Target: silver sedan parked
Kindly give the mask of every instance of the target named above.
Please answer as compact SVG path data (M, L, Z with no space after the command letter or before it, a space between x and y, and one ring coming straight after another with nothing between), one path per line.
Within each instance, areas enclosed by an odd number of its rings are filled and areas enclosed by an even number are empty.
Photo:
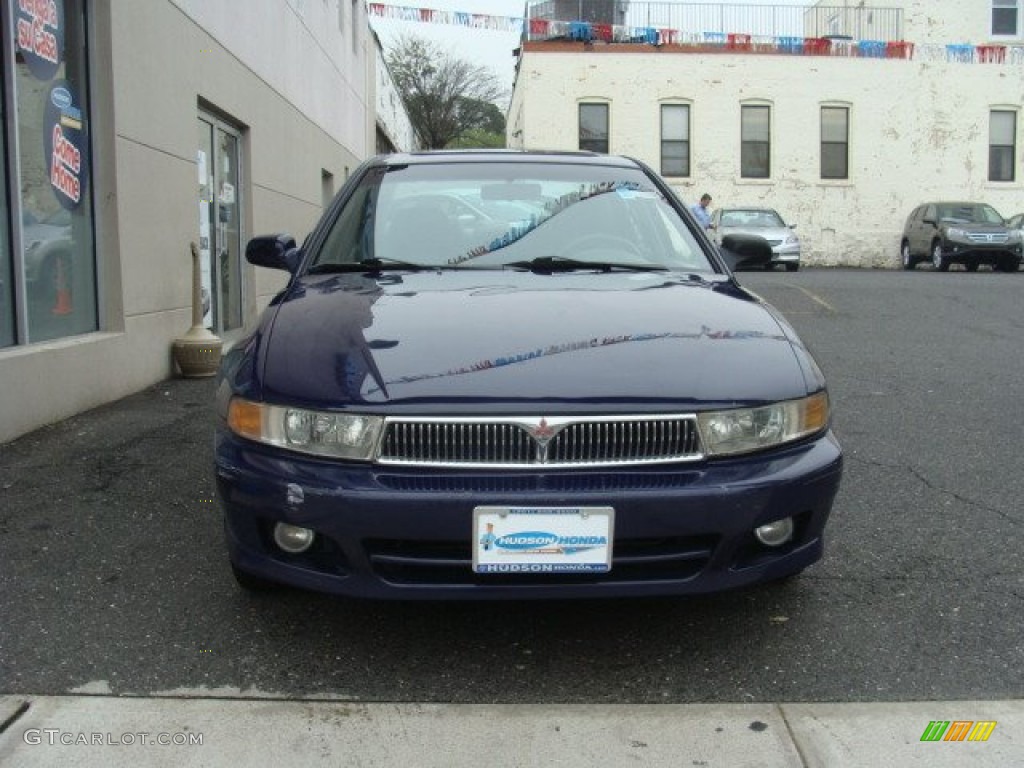
M773 256L769 269L783 263L788 271L798 271L800 264L800 241L793 231L794 225L787 225L775 209L765 208L743 207L745 208L718 208L712 215L712 236L719 244L724 236L731 234L757 235L767 240L772 249Z

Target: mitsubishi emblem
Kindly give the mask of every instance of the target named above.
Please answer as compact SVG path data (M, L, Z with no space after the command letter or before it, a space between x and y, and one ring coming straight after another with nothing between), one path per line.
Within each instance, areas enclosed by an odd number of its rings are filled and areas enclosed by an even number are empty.
M528 430L531 437L542 446L546 445L555 434L556 430L547 423L546 418L542 418L538 425Z

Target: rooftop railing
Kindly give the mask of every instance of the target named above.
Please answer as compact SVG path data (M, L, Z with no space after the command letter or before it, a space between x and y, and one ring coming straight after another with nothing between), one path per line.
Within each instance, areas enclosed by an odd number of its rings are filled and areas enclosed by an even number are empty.
M825 6L739 5L704 3L640 2L633 0L540 0L527 3L527 23L533 19L550 21L581 22L626 27L674 30L680 39L691 39L709 34L745 34L755 37L843 38L857 40L903 40L903 8Z

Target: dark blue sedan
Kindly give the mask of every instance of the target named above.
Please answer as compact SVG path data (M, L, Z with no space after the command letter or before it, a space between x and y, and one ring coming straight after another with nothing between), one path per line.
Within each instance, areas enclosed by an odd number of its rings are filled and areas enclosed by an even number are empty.
M634 160L583 153L508 152L395 154L368 161L352 176L300 249L287 234L255 238L246 249L250 263L289 271L291 280L264 313L256 329L224 356L219 377L216 473L230 560L239 584L252 589L281 584L354 596L408 599L571 598L705 593L793 576L822 557L823 533L840 480L843 455L830 427L830 405L823 374L779 312L739 286L732 270L765 265L772 253L760 238L736 236L717 249L696 225L682 203L654 172Z

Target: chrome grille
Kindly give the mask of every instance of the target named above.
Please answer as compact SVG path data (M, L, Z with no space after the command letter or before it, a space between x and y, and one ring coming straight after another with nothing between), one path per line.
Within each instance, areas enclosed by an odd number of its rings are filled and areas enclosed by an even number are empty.
M534 467L615 466L690 461L702 458L695 417L690 415L616 417L596 419L592 417L561 417L490 419L391 419L387 421L378 459L381 464L401 464L472 467Z
M466 464L499 465L530 463L535 451L532 439L520 426L511 423L460 421L438 421L415 420L388 422L380 457L380 461L462 465Z
M550 463L565 464L611 463L620 464L693 456L698 451L695 425L692 420L671 419L637 421L583 422L568 425L553 438L547 449L547 458Z
M1005 244L1008 240L1008 233L984 233L972 232L968 234L968 239L972 242L980 244L996 244L1000 245Z

